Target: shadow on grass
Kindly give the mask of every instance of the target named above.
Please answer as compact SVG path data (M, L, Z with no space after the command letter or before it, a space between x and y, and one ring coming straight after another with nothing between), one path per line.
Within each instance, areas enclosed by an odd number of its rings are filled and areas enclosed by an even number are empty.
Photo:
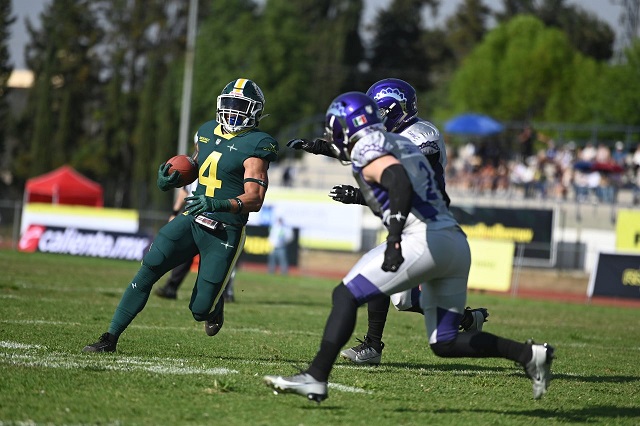
M427 370L443 372L470 371L477 371L478 373L487 372L501 372L520 371L524 374L523 368L517 365L501 367L489 366L482 366L471 364L438 364L394 363L385 363L380 366L384 366L388 369L396 368L402 370ZM615 375L609 376L605 375L595 376L553 373L553 380L560 380L591 383L625 383L640 382L640 376L625 376ZM379 367L371 366L369 368L373 371ZM386 370L380 369L381 373Z
M636 419L640 417L640 407L624 407L609 405L601 405L572 409L543 409L521 410L508 410L474 409L465 410L455 409L442 409L434 410L434 413L459 413L463 412L476 413L487 413L502 416L508 415L515 416L548 419L555 419L563 422L578 423L598 423L612 419ZM396 411L406 411L401 409Z
M510 371L521 367L513 365L513 367L507 366L503 367L487 366L483 366L475 364L438 364L394 363L385 363L380 365L389 368L395 368L403 370L428 370L445 372L452 371L476 371L480 373L489 371L494 372L499 372ZM375 366L370 368L376 368Z
M579 376L575 375L561 374L553 373L553 380L562 380L579 382L596 383L621 383L640 382L640 376Z

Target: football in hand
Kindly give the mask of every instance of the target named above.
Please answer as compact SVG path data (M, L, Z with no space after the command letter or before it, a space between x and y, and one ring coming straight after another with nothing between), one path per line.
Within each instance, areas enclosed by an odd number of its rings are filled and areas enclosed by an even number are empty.
M180 174L180 178L178 181L178 186L185 186L195 181L198 176L198 166L195 160L191 157L187 155L176 155L165 162L172 165L171 166L168 172L170 176L174 171L178 171Z

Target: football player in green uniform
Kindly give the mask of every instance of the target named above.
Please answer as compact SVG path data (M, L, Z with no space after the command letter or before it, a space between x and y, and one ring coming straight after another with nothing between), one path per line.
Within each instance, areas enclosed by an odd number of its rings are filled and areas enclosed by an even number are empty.
M153 285L168 271L199 254L200 264L189 306L195 321L204 322L206 335L213 336L220 332L224 319L224 307L223 290L230 277L245 242L245 226L250 212L256 212L261 209L267 189L269 164L278 157L278 144L273 137L257 128L264 108L265 100L261 89L251 80L240 78L227 84L218 98L216 119L205 123L198 129L195 138L199 174L196 188L191 196L185 198L187 203L185 212L162 227L145 257L140 268L129 284L112 318L108 332L102 334L97 342L84 347L83 352L114 352L120 336L147 302ZM168 173L170 164L162 164L158 172L157 186L164 191L178 187L179 172Z

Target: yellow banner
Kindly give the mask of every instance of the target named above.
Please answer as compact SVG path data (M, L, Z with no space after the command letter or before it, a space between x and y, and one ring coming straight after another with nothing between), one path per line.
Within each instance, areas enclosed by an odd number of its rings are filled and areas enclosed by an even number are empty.
M485 290L506 292L510 290L513 265L514 251L514 241L506 241L478 239L469 238L468 242L470 246L472 260L469 277L468 288Z
M621 251L640 252L640 210L622 209L618 211L616 226L616 250Z

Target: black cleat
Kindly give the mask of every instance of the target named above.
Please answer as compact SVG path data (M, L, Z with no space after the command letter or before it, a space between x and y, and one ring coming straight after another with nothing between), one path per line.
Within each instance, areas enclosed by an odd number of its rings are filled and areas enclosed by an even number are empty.
M216 317L210 321L205 321L205 326L204 324L205 331L208 336L215 336L221 329L223 325L224 321L224 312L222 312Z
M460 330L467 331L482 331L483 326L484 322L487 322L487 318L489 314L486 308L482 308L472 309L468 306L463 313L463 317L460 324Z
M168 299L176 299L177 297L177 292L175 289L168 286L163 286L165 287L159 287L155 292L157 296Z
M116 352L117 341L118 339L117 337L109 333L102 334L97 342L86 346L83 348L83 352Z

